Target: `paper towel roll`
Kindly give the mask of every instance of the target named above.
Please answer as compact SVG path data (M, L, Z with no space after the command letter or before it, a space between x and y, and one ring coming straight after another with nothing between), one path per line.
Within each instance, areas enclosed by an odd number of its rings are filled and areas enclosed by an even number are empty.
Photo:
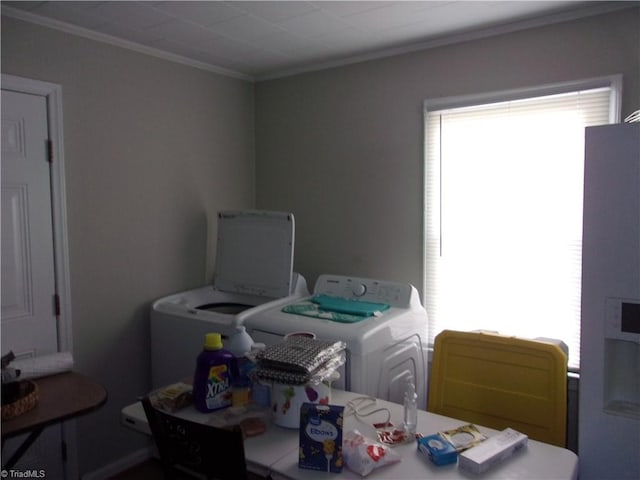
M20 371L19 379L23 380L41 377L51 375L68 371L72 369L74 364L72 356L70 352L61 352L52 354L29 358L18 360L14 360L10 366Z

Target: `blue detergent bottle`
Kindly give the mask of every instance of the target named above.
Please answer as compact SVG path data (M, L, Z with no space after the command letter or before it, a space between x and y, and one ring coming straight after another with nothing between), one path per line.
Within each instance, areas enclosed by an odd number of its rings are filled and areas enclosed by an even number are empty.
M193 397L194 405L199 412L207 413L227 407L231 405L232 397L231 387L237 365L235 356L227 350L223 349L221 335L217 333L207 333L205 337L204 350L197 356L196 369L193 384Z

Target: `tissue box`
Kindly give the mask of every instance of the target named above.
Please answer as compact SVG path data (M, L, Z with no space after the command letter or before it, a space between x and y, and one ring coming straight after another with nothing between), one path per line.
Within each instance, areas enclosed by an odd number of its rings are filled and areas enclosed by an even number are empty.
M342 454L343 420L344 407L335 405L323 405L308 403L303 403L300 409L300 428L299 433L300 437L299 460L298 464L299 468L326 472L341 473L343 464Z
M458 453L456 448L449 442L439 434L435 434L424 437L418 439L418 450L425 455L435 464L439 466L455 463L457 461Z
M507 458L520 449L526 446L528 440L527 436L510 428L507 428L498 434L489 438L480 444L460 454L459 459L459 468L470 471L474 473L483 473L495 464Z

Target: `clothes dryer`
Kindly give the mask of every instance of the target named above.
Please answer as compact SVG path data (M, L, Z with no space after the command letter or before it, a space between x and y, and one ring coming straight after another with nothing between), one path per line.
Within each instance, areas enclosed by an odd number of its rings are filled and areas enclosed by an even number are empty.
M292 213L253 211L227 211L219 213L214 284L161 298L153 303L150 314L152 385L154 389L193 375L196 357L202 349L205 333L218 332L222 335L225 349L240 344L247 349L253 342L245 331L244 322L251 316L264 309L281 306L296 299L309 294L304 277L292 271L295 234L294 217Z
M417 290L409 284L370 279L325 274L319 277L314 288L314 295L286 301L286 305L275 305L257 312L246 319L245 326L255 341L269 345L281 341L284 335L297 331L311 332L320 340L342 340L346 342L346 363L341 369L341 378L334 385L342 389L401 403L409 378L415 383L419 408L426 409L427 377L427 314L421 303Z

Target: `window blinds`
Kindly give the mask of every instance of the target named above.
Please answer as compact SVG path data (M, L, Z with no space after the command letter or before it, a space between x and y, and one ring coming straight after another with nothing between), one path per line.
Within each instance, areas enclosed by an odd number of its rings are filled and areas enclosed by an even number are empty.
M485 329L523 337L546 337L562 339L569 347L569 367L579 368L584 127L609 123L611 87L587 90L428 112L426 118L425 223L425 303L429 316L429 343L443 329L468 330Z

